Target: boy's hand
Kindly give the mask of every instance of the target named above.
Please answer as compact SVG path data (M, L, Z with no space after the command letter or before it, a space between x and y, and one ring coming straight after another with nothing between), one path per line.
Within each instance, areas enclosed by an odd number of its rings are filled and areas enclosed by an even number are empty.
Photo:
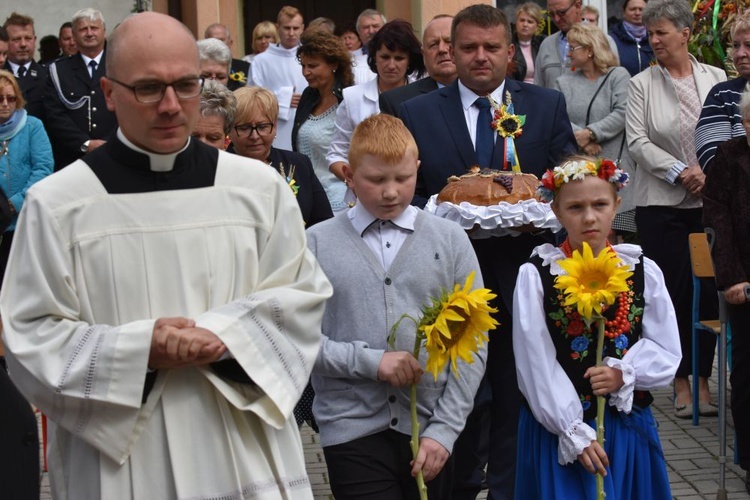
M624 385L622 371L618 369L606 366L590 367L584 374L584 378L589 378L594 394L598 396L602 396L617 391Z
M589 473L596 474L598 470L603 477L607 475L605 467L609 466L609 461L606 453L596 440L593 440L589 446L578 456L578 460Z
M422 471L425 482L430 481L436 477L442 469L450 455L448 451L438 442L430 438L420 438L420 444L416 459L411 462L412 467L411 476L416 477L419 471Z
M377 376L378 380L386 382L396 387L419 383L423 371L421 366L417 360L412 354L404 351L399 351L395 352L385 352L378 367Z

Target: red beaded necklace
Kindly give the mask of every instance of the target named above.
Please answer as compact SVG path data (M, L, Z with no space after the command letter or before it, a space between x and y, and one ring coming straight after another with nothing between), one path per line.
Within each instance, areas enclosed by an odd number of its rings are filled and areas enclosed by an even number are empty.
M628 319L628 312L630 305L628 298L629 292L621 292L618 296L617 302L618 306L617 312L612 320L605 320L605 335L609 338L615 338L622 334L631 331L631 325ZM572 257L573 250L567 237L564 242L559 247L564 253L567 258ZM605 245L614 251L608 240L607 240Z

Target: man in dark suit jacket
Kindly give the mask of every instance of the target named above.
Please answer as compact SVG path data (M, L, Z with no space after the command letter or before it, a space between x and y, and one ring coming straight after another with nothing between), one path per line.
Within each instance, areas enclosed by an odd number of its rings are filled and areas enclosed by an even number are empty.
M12 73L17 79L25 101L27 113L44 121L45 117L43 99L47 73L47 69L33 60L36 40L33 18L14 12L5 20L4 25L9 38L8 47L8 57L4 68Z
M399 116L413 134L418 146L421 163L418 175L414 204L423 206L429 196L437 193L446 183L448 176L465 174L467 168L480 163L475 148L478 127L486 125L477 123L481 110L475 102L490 94L496 102L505 102L509 95L517 115L525 115L526 119L522 134L515 141L521 169L541 177L545 169L553 167L565 155L576 151L575 142L562 93L505 78L509 60L513 57L514 49L510 41L510 25L501 10L485 5L473 5L459 12L452 22L451 51L459 79L449 86L403 103L399 109ZM517 384L511 336L513 291L518 269L527 259L535 246L552 239L552 235L545 232L539 235L523 234L517 237L499 237L473 241L483 274L484 284L499 294L495 304L499 311L500 328L490 333L488 360L488 374L492 391L492 412L488 477L491 499L513 498L517 428L521 399ZM493 132L495 146L489 163L480 166L502 168L503 139ZM455 493L453 498L464 497Z
M249 76L250 68L250 63L241 59L232 58L229 76L229 80L227 87L232 91L247 85L247 80ZM204 33L204 38L215 38L220 40L225 43L231 52L233 41L228 27L220 23L215 23L208 26Z
M456 78L456 70L450 54L450 32L453 16L442 14L433 18L424 29L422 51L426 69L429 76L407 85L380 94L379 99L380 112L396 116L401 103L414 97L431 92L439 88L451 84Z
M104 21L100 11L88 8L78 11L73 18L73 33L79 53L69 57L63 57L50 64L49 73L44 100L46 112L46 128L52 144L56 170L63 168L104 143L108 135L116 129L117 121L114 113L108 110L100 84L100 78L106 74L105 38L106 34Z

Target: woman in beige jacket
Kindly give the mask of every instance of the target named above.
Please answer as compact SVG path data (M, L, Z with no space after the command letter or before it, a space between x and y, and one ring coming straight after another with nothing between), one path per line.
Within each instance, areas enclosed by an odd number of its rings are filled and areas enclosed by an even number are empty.
M686 0L651 0L642 14L658 64L633 77L629 86L626 119L627 140L631 156L637 165L633 189L636 208L636 223L645 255L655 261L663 271L668 289L674 305L680 331L683 358L675 378L675 413L679 418L692 417L692 397L688 376L691 371L691 316L692 286L688 248L688 233L703 231L701 193L705 178L696 158L694 132L704 99L711 88L727 78L723 70L698 63L687 51L693 18L690 6ZM707 335L699 340L699 405L701 415L716 415L716 408L711 402L707 381L712 368L715 339ZM715 308L716 295L709 292L701 294L711 302L706 306Z

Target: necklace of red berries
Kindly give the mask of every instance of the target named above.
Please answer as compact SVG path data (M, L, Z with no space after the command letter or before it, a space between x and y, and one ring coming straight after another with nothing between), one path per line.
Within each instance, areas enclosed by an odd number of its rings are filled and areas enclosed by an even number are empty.
M617 299L618 308L613 320L605 320L605 335L609 338L615 338L622 334L629 332L631 329L631 324L628 318L628 313L630 306L628 299L629 292L620 292ZM567 237L564 242L559 246L567 258L572 257L573 250ZM611 245L607 239L606 246L613 250Z

